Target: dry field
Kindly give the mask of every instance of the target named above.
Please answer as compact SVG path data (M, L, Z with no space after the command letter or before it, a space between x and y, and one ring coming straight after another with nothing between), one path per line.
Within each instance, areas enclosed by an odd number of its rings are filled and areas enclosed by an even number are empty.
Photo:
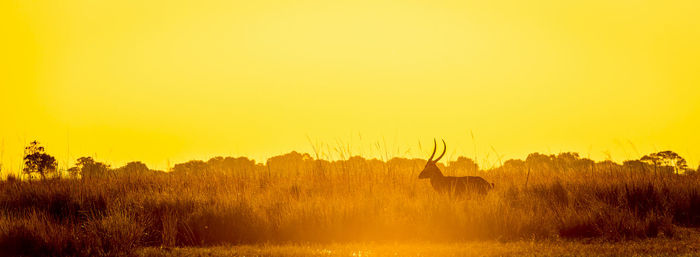
M203 256L215 257L220 256L267 256L290 257L317 256L350 256L357 257L368 256L433 256L438 257L467 256L696 256L700 255L700 238L697 231L689 231L688 235L676 238L650 239L615 242L597 242L537 240L506 242L483 241L447 244L434 243L394 244L360 244L356 243L321 245L279 245L227 246L203 248L146 248L138 251L138 256L149 257L159 257L182 256L194 257Z
M478 175L497 185L487 196L452 197L435 193L428 181L416 179L426 161L395 158L389 161L369 160L355 157L340 161L319 161L304 155L294 153L273 158L267 164L257 164L244 158L215 158L206 162L193 162L177 165L169 172L129 172L124 169L107 170L100 176L77 178L56 178L30 181L13 179L0 182L0 255L9 256L225 256L229 255L252 256L423 256L584 255L698 255L698 234L696 229L700 223L700 176L676 174L647 166L620 165L609 162L595 163L572 155L536 156L525 161L510 161L499 167L486 170L477 169L464 160L451 162L442 170L448 175Z

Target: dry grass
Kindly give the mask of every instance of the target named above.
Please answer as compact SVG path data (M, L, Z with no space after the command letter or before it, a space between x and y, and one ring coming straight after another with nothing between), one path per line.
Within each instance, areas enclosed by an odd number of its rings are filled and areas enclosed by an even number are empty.
M590 238L603 241L636 240L650 238L678 238L680 227L694 227L700 225L700 179L696 176L657 174L613 168L608 169L544 168L533 169L525 187L526 171L507 167L461 175L479 175L496 184L496 189L485 197L455 198L435 193L428 182L415 179L425 161L397 159L387 162L357 158L337 162L315 161L308 158L289 155L264 165L241 162L232 166L207 165L185 172L132 176L116 176L100 179L60 179L41 181L4 181L0 186L0 255L55 256L109 256L132 255L137 247L195 247L237 244L340 243L441 243L489 240L509 242ZM461 173L453 167L447 167L447 173Z
M262 256L293 257L324 256L328 257L339 256L368 257L397 256L433 256L437 257L466 256L586 256L602 257L607 256L698 256L700 252L700 237L696 231L689 236L671 239L651 239L617 242L605 242L589 243L580 241L544 240L525 240L510 242L478 241L455 243L414 243L410 244L400 243L385 244L365 243L332 244L316 245L256 245L226 246L202 248L145 248L137 252L138 256L149 257L171 257L186 256L191 257L206 256L210 257L225 256Z

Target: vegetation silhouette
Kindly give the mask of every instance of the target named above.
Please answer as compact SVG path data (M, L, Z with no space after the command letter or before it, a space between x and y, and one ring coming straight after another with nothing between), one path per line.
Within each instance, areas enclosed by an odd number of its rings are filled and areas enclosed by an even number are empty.
M494 184L491 184L481 177L477 176L453 177L455 176L444 176L441 170L436 165L439 160L443 157L446 152L446 144L443 139L444 150L442 154L437 159L433 160L433 158L436 152L437 144L434 139L434 149L424 168L419 175L418 179L429 179L433 188L438 192L443 193L447 193L454 196L462 196L468 193L476 193L484 195L491 189L493 188Z
M264 164L244 157L215 157L205 161L193 161L177 164L167 171L150 170L144 163L134 162L115 168L90 157L81 157L71 169L56 172L55 179L32 180L30 176L0 181L0 256L129 256L137 247L212 246L225 244L280 243L376 242L458 242L470 240L510 240L553 239L622 240L659 237L680 238L700 225L700 178L692 168L676 171L671 162L659 161L655 164L640 160L631 160L620 164L609 161L596 162L573 153L548 154L532 153L524 160L507 160L499 167L481 168L466 156L442 163L433 160L437 147L436 143L430 162L447 175L467 174L498 182L484 197L447 197L415 179L426 166L426 160L396 157L387 160L369 159L357 156L339 160L322 160L305 153L293 152L268 159Z
M110 176L114 174L109 165L99 162L95 161L92 157L81 157L76 160L76 165L73 170L77 170L83 179L88 179L105 178Z
M54 157L50 155L45 153L45 148L40 145L38 141L33 141L24 150L25 154L23 160L24 158L24 165L23 172L30 176L35 173L39 175L43 179L45 179L47 175L52 174L56 172L57 163Z
M672 167L677 175L681 171L687 171L688 169L687 163L685 159L680 156L676 153L671 151L663 151L655 153L643 156L640 161L648 163L654 165L655 173L659 165L667 167Z

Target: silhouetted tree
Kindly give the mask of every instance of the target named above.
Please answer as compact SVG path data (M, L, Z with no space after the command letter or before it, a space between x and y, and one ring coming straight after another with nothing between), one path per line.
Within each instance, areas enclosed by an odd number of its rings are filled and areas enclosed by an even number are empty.
M531 168L535 170L546 171L551 171L553 166L553 163L554 155L546 155L538 153L530 153L525 160L527 167Z
M83 179L98 178L105 177L110 174L110 166L100 162L96 162L92 157L81 157L77 159L76 167L79 169Z
M133 161L135 162L130 162L123 166L114 170L115 175L120 176L146 176L161 175L166 173L160 170L155 170L148 168L146 164L138 161Z
M448 167L456 169L458 171L463 172L467 172L464 174L469 174L471 175L476 174L479 170L478 164L476 163L471 159L463 156L459 156L456 161L451 161L448 163Z
M208 172L208 165L204 161L198 160L194 160L174 165L172 169L173 174L186 175L203 174Z
M640 160L647 163L655 165L654 166L656 170L658 166L663 166L672 167L677 175L681 170L684 171L688 168L686 160L676 153L671 151L660 151L662 152L654 153L643 156Z
M214 157L206 162L209 170L219 173L231 175L238 175L252 173L255 169L255 162L245 157L233 158L235 157Z
M266 164L270 170L279 172L279 174L286 173L296 174L299 175L301 170L313 170L315 162L313 158L307 153L302 154L295 151L282 155L269 158Z
M80 174L80 168L73 166L75 167L72 167L67 170L70 177L73 178L77 178Z
M573 166L572 164L579 160L580 160L579 154L574 152L563 152L565 153L560 153L556 156L555 161L557 162L558 166Z
M598 162L594 164L595 170L601 172L607 172L611 174L611 175L622 170L622 166L621 165L610 160L606 160L604 161Z
M396 176L398 171L410 170L414 170L421 171L419 170L425 166L425 160L419 159L410 159L398 157L395 157L385 162L386 165L384 166L385 170L391 174L391 176ZM335 162L338 164L344 165L345 167L349 167L348 162L343 161L341 162ZM320 162L320 160L316 160L316 162ZM443 167L445 166L440 166Z
M650 164L646 162L639 160L628 160L623 162L623 168L628 171L633 172L647 172L653 168L649 167Z
M555 165L557 169L562 170L566 170L576 172L581 172L590 171L594 167L595 163L593 160L586 158L580 158L579 154L574 152L567 152L558 154L554 160Z
M25 166L23 172L27 174L31 177L31 174L36 173L40 175L42 179L45 179L46 175L52 173L56 172L57 163L54 157L50 155L45 153L44 147L39 145L40 142L34 141L29 144L25 149L25 157L24 155Z
M119 168L115 169L115 174L123 176L124 175L135 175L139 176L144 175L151 173L149 168L145 164L141 162L136 161L134 162L130 162L123 166Z
M506 171L515 171L522 172L526 170L527 168L525 161L518 159L510 159L508 160L507 160L503 163L502 168Z

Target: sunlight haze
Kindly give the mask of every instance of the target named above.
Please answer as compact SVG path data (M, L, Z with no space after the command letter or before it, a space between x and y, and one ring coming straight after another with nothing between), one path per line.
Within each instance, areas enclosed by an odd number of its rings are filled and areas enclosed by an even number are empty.
M313 153L312 145L319 145L324 158L341 158L338 148L349 147L349 154L371 157L401 156L427 158L434 138L444 138L448 144L447 161L461 155L476 159L484 169L511 158L524 158L530 153L578 152L585 158L620 161L638 158L653 151L670 150L680 153L694 170L700 162L700 36L699 1L193 1L1 1L0 5L0 160L3 172L20 172L23 146L36 139L58 160L61 169L72 165L79 156L91 156L117 167L129 161L140 161L160 170L179 162L222 156L247 156L261 162L272 156L293 151Z

